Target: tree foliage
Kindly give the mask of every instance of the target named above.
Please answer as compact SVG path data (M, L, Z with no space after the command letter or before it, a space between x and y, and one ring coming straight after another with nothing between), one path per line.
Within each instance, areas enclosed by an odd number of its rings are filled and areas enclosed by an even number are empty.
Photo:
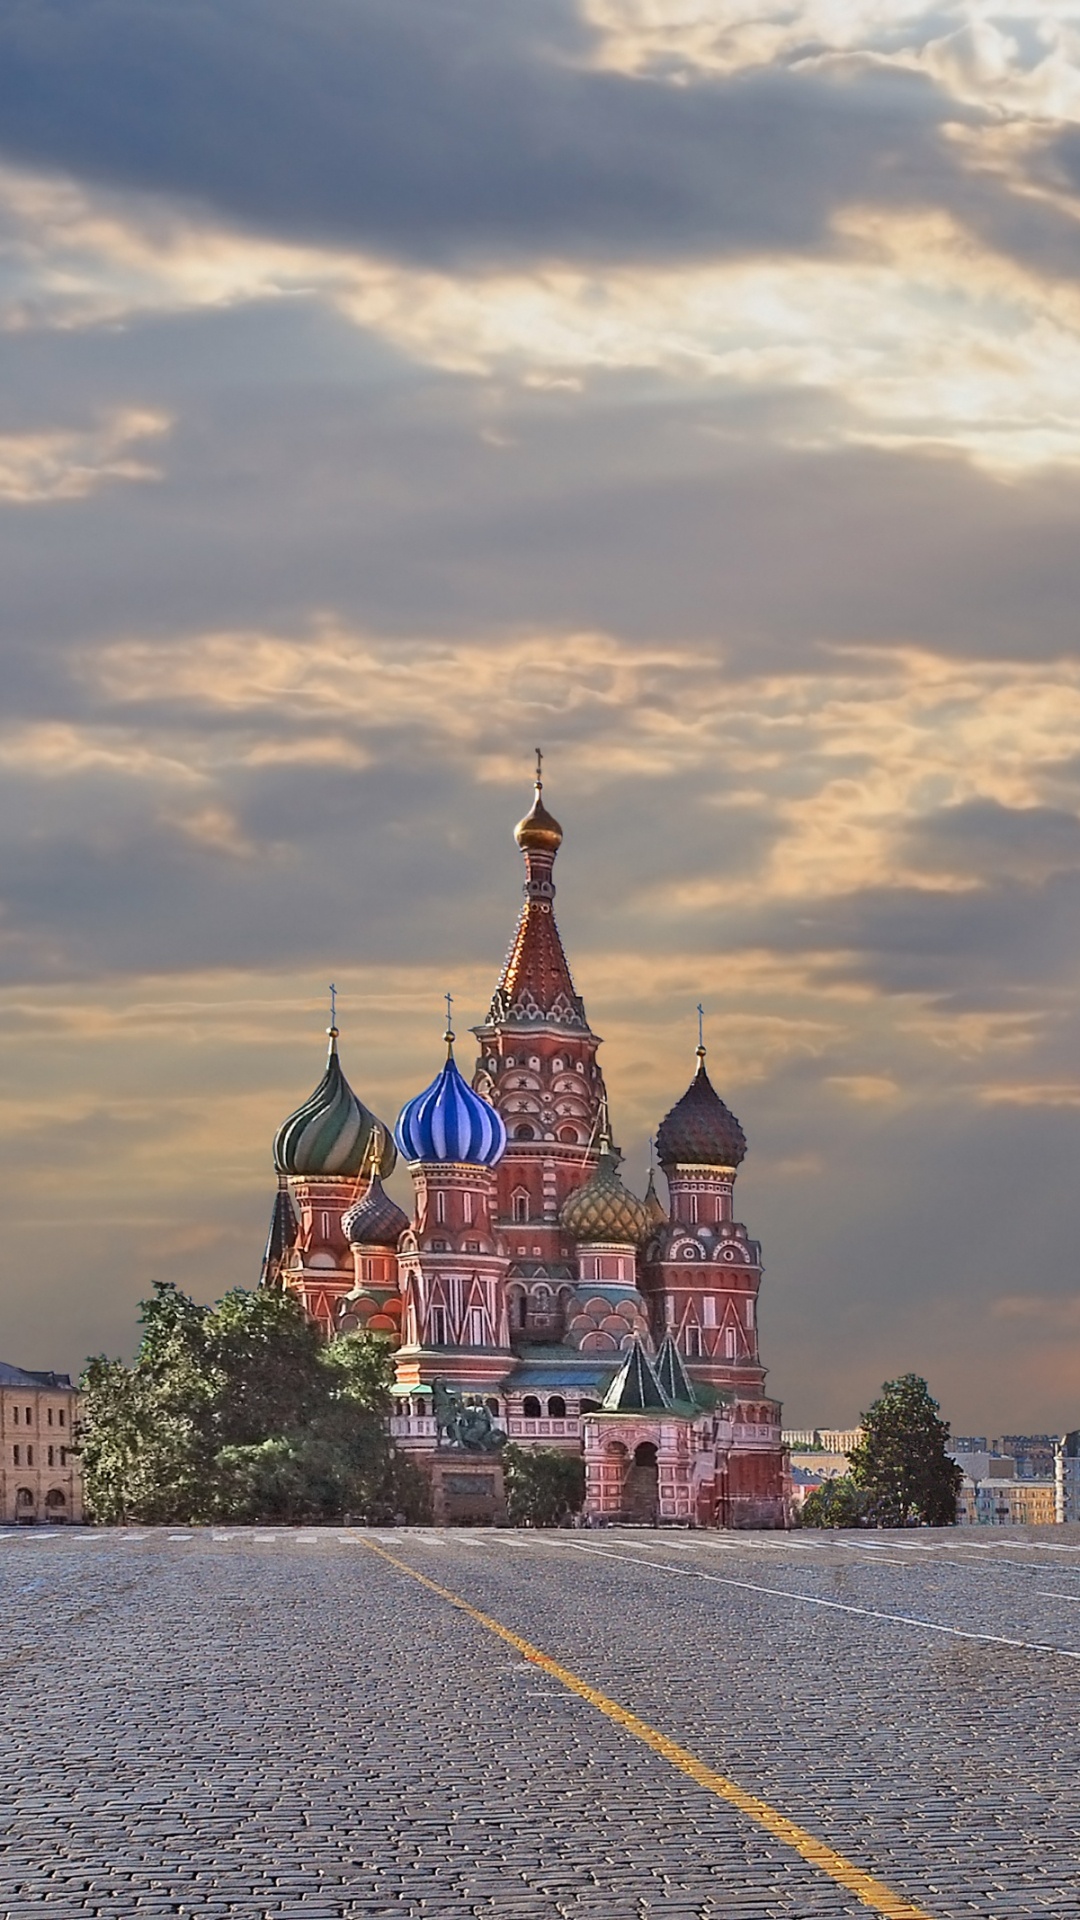
M551 1448L533 1447L523 1448L510 1443L502 1452L508 1517L513 1525L558 1526L582 1507L585 1494L585 1464L579 1456Z
M800 1508L796 1510L795 1521L798 1526L821 1528L851 1528L867 1524L871 1504L869 1496L858 1488L849 1476L824 1481L822 1485L808 1493Z
M296 1301L285 1292L234 1290L213 1306L200 1306L172 1285L158 1284L140 1307L141 1341L132 1366L100 1356L88 1361L81 1385L85 1403L80 1438L88 1510L101 1522L311 1521L351 1515L378 1520L429 1517L426 1484L416 1468L393 1449L386 1425L393 1365L386 1342L352 1333L326 1347Z
M877 1525L896 1527L922 1523L937 1526L954 1524L963 1472L946 1451L950 1430L922 1377L910 1373L884 1384L881 1394L862 1418L864 1438L849 1454L852 1482L867 1496L870 1514Z

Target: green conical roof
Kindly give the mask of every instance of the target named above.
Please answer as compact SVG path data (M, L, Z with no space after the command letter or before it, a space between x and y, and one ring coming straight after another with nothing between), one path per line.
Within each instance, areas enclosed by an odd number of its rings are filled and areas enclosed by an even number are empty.
M668 1332L656 1356L655 1372L662 1389L669 1400L691 1406L697 1405L697 1396L672 1335Z
M630 1413L650 1410L669 1411L669 1402L648 1358L640 1344L635 1340L622 1367L609 1388L602 1403L602 1411L606 1413Z

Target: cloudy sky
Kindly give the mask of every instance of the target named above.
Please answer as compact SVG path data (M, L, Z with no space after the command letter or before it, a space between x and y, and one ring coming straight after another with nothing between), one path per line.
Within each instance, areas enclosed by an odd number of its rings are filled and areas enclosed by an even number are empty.
M484 1011L520 900L512 824L527 804L533 743L546 747L550 801L568 834L558 869L560 922L603 1054L629 1172L642 1182L648 1133L688 1080L703 997L713 1072L751 1139L738 1210L765 1242L765 1354L789 1424L849 1422L889 1374L924 1371L959 1431L1058 1430L1080 1414L1080 8L953 0L303 0L10 0L0 15L0 996L0 1355L25 1365L77 1368L90 1350L130 1351L136 1301L156 1276L208 1297L255 1277L272 1189L268 1139L321 1073L326 981L338 981L347 1072L386 1117L436 1068L442 990L455 990L459 1028Z

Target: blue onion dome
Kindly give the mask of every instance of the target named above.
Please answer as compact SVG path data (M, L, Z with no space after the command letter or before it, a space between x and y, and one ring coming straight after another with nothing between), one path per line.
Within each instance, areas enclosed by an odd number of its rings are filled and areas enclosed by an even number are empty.
M560 1212L561 1224L577 1243L611 1243L636 1246L645 1240L653 1226L647 1207L624 1186L618 1171L622 1156L606 1132L601 1138L599 1162L591 1180L568 1196Z
M355 1176L365 1169L386 1176L393 1170L397 1156L389 1130L371 1113L350 1087L342 1071L337 1049L338 1029L328 1029L330 1042L326 1071L316 1090L279 1128L273 1144L274 1165L279 1174L301 1176Z
M698 1066L690 1087L664 1118L657 1132L657 1152L661 1166L685 1165L736 1168L746 1156L747 1144L741 1124L715 1092L705 1068L705 1049L700 1045L697 1051Z
M353 1203L342 1215L341 1226L347 1241L353 1247L373 1246L384 1247L395 1247L401 1234L409 1224L407 1215L385 1191L376 1173L362 1197Z
M446 1032L447 1060L436 1080L402 1109L395 1131L398 1145L406 1161L473 1164L493 1167L503 1156L508 1135L499 1113L462 1078L453 1056L453 1033Z

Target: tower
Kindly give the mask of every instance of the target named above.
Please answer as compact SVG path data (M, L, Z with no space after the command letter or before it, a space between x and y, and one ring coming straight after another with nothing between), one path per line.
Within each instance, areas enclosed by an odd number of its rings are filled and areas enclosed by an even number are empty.
M398 1144L412 1176L415 1200L413 1220L399 1243L399 1281L404 1300L404 1321L396 1365L398 1385L404 1395L415 1394L440 1378L465 1391L490 1396L516 1363L510 1345L506 1292L507 1263L495 1224L496 1168L506 1147L506 1131L496 1110L464 1081L454 1061L454 1032L446 1030L447 1060L434 1082L403 1108L396 1130Z
M544 804L539 754L533 806L514 831L525 862L524 903L485 1022L473 1029L480 1047L473 1087L495 1106L504 1124L508 1141L496 1173L495 1215L507 1246L515 1314L514 1334L548 1342L560 1339L573 1280L573 1246L560 1221L560 1208L597 1166L600 1114L606 1095L596 1056L600 1041L590 1029L582 1000L576 992L555 918L553 867L564 833Z
M655 1332L670 1339L692 1384L705 1387L729 1406L733 1443L719 1497L732 1524L774 1525L783 1523L783 1482L779 1405L764 1394L765 1371L759 1355L757 1306L762 1274L760 1246L733 1217L733 1184L747 1149L743 1128L713 1088L706 1069L706 1049L699 1043L695 1078L658 1128L657 1150L670 1195L670 1219L655 1227L647 1249L644 1282L653 1302Z
M373 1178L389 1175L397 1160L390 1132L354 1093L340 1066L337 1025L331 1022L326 1070L314 1092L278 1129L273 1149L278 1188L263 1264L262 1284L282 1286L293 1292L327 1338L336 1330L339 1304L356 1280L355 1263L342 1226L343 1215Z

